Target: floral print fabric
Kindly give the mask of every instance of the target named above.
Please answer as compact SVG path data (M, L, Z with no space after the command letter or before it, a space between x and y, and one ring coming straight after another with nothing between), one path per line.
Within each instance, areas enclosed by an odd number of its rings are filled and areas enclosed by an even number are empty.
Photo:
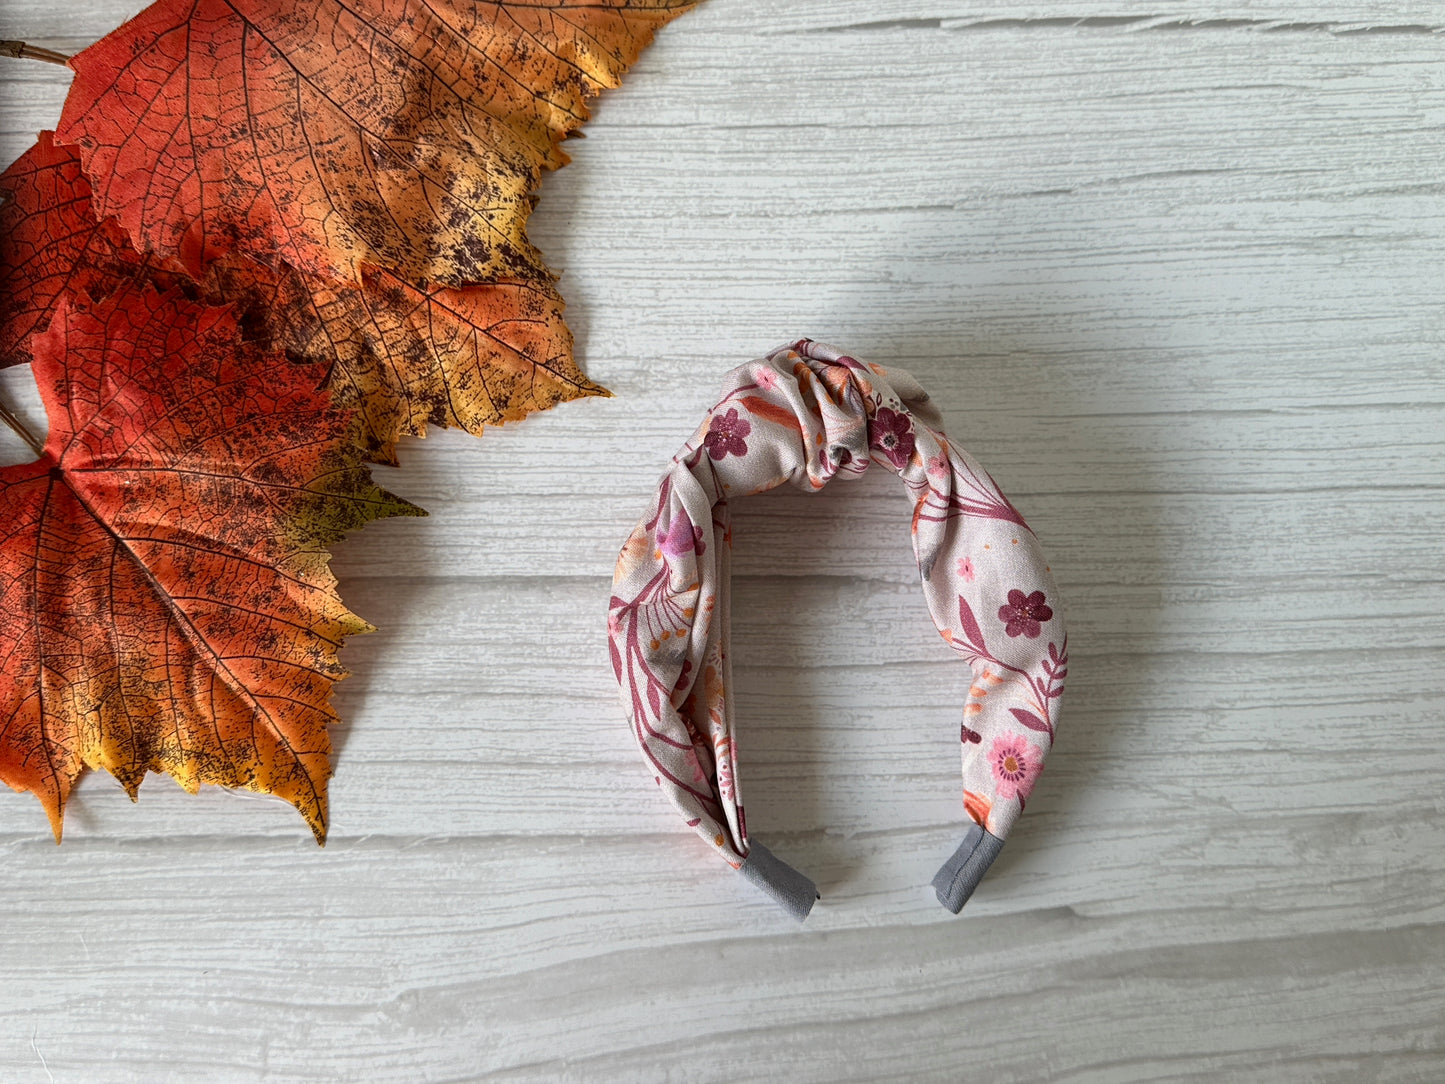
M940 416L911 375L858 361L822 344L805 339L730 372L725 394L664 473L654 507L626 540L618 560L609 617L611 657L630 723L652 776L692 828L734 868L750 853L735 742L729 644L729 500L788 484L815 491L833 479L860 477L873 462L899 473L912 503L911 534L927 606L943 638L974 670L961 728L964 815L1000 840L1006 836L1034 786L1054 736L1067 665L1067 645L1053 582L1031 529L985 471L942 433Z

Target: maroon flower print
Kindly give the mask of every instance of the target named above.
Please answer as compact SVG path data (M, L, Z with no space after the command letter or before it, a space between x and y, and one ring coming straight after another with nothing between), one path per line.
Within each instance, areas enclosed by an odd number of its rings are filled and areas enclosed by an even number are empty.
M736 409L730 409L723 415L715 415L712 419L707 433L703 442L711 459L716 461L724 459L729 454L740 457L746 455L748 450L744 439L751 433L751 423L740 416Z
M915 439L911 422L908 416L885 407L877 411L869 428L871 449L881 452L899 471L907 465L915 447Z
M1045 603L1045 594L1040 590L1026 596L1021 590L1015 589L1009 592L1007 604L999 608L998 619L1006 623L1006 634L1011 637L1025 636L1030 639L1038 638L1041 631L1041 623L1052 618L1054 610Z

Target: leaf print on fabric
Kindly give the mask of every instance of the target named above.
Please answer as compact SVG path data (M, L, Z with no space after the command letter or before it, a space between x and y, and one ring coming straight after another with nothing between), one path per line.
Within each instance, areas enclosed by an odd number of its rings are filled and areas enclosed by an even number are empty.
M1044 733L1052 733L1047 722L1028 710L1019 708L1009 708L1010 713L1023 725L1029 729Z
M716 743L715 756L717 771L718 789L723 799L730 801L735 800L735 790L733 766L734 744L730 737L723 737Z
M907 465L915 450L915 438L912 423L909 416L884 407L877 410L869 425L870 448L882 454L897 469L901 470Z
M796 415L792 410L773 403L759 396L742 396L740 402L754 415L788 428L800 434L802 433L802 427ZM748 435L746 430L743 435ZM745 453L734 453L740 455Z
M725 459L729 454L740 457L746 455L748 450L745 438L752 433L751 423L740 416L738 410L734 408L721 415L714 415L703 442L711 459L715 461Z
M1064 678L1067 674L1067 636L1061 646L1051 642L1047 644L1047 656L1039 660L1040 676L998 658L987 648L981 628L967 600L961 594L958 599L960 635L948 637L951 644L962 651L976 669L983 665L978 679L970 690L970 699L965 708L965 715L982 712L981 699L987 695L987 687L999 683L1003 671L1021 678L1032 700L1034 712L1010 709L1015 718L1031 729L1046 733L1053 739L1053 703L1062 696ZM1008 621L1004 611L1013 613L1015 602L1031 603L1036 598L1041 606L1044 594L1041 590L1026 598L1019 590L1010 591L1010 603L1000 608L1000 620ZM1050 620L1054 614L1050 607L1042 606L1042 620ZM999 668L1000 673L991 672L989 666ZM1031 637L1036 639L1041 629Z
M935 522L945 522L962 516L1004 520L1030 530L1023 517L1002 492L989 474L943 438L933 434L943 453L928 459L927 475L940 479L950 479L950 491L946 495L931 488L925 499L926 509L920 509L920 518Z
M992 802L987 796L970 790L964 790L964 806L966 814L976 823L982 826L986 826L992 809Z
M1042 767L1041 759L1030 744L1018 736L1006 735L995 739L988 754L988 760L997 784L996 793L999 799L1027 798Z
M988 654L981 628L967 600L960 595L959 600L959 613L961 629L964 641L976 656L988 659L992 659Z
M998 609L998 619L1006 624L1006 634L1011 637L1025 636L1030 639L1038 638L1041 633L1041 623L1054 617L1052 608L1045 604L1044 592L1036 591L1026 596L1021 590L1013 589L1008 593L1008 602Z

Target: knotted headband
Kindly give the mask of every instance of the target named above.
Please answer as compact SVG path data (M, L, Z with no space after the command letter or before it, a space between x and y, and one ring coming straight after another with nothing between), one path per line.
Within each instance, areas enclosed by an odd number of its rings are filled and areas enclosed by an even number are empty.
M937 410L910 374L862 363L820 343L803 340L730 372L726 393L663 475L654 510L632 532L619 555L609 616L611 657L633 731L653 777L687 821L720 856L802 920L818 897L814 883L749 838L739 787L729 651L729 498L760 493L787 482L816 491L834 477L858 477L874 462L898 472L912 497L912 540L928 608L942 636L975 672L961 726L964 810L971 823L963 841L932 881L941 904L957 914L1001 848L1036 780L1053 738L1067 665L1066 640L1050 575L1032 531L985 471L943 434Z

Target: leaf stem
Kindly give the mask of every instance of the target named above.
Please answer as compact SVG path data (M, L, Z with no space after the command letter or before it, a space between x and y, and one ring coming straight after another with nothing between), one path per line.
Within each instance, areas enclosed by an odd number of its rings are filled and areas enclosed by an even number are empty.
M4 40L0 42L0 56L15 58L32 59L60 65L67 65L70 59L68 55L42 47L30 45L22 41Z
M0 420L10 427L35 453L39 458L44 456L44 446L29 430L23 423L4 403L0 401Z

